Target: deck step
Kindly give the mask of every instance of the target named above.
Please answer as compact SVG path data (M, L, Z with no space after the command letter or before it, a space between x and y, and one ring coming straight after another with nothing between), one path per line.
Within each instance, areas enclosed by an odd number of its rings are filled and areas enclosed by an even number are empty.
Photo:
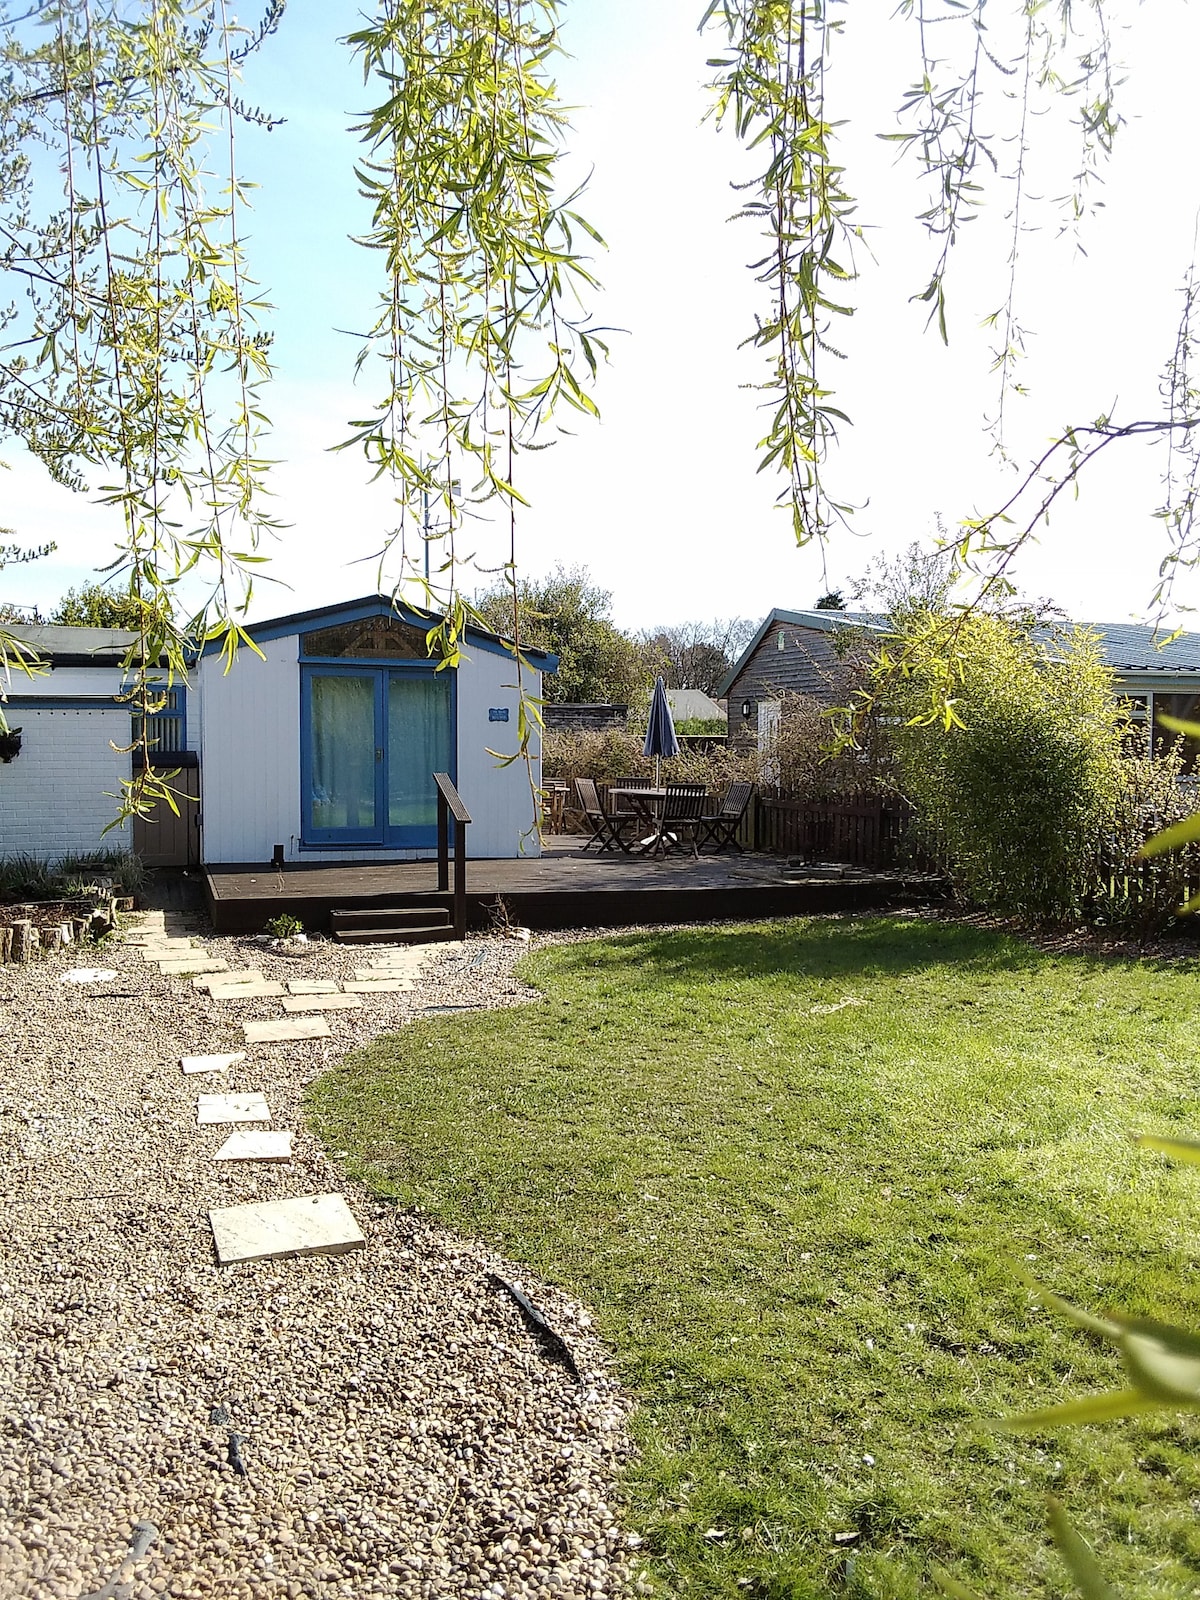
M401 930L411 927L424 928L450 925L450 912L442 907L414 907L335 909L330 913L330 928L335 934L348 930L364 929L379 930L391 928Z
M429 922L423 925L359 927L347 928L334 925L332 930L335 941L349 945L420 944L450 940L455 937L455 929L447 922Z

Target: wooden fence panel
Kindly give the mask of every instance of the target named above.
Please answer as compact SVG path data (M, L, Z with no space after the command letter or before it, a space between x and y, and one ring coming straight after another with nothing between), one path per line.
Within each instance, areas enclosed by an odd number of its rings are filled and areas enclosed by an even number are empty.
M867 868L892 868L904 859L903 846L912 811L902 802L871 795L849 795L822 801L801 801L759 794L743 822L738 838L743 847L781 856L797 856L809 860L837 861Z

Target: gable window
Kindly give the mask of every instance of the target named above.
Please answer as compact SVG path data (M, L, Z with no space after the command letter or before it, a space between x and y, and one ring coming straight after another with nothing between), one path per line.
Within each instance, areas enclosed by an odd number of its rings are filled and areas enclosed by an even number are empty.
M433 658L430 653L425 630L393 615L381 615L304 633L301 637L301 652L304 657L330 659L385 659L427 661L440 657L436 642Z
M786 646L785 632L781 629L777 635L777 651L784 651Z

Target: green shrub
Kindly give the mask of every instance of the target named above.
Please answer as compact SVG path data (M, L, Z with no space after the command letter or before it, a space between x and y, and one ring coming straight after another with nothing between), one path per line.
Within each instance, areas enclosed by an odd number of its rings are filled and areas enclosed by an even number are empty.
M1095 637L1081 630L1064 631L1047 644L1035 639L1030 626L997 616L973 615L951 626L944 618L916 614L884 649L877 667L884 704L896 721L893 732L905 789L917 805L932 846L965 899L1000 913L1053 923L1080 916L1095 896L1105 851L1128 792L1121 749L1124 718Z
M544 777L570 781L581 776L603 782L653 771L653 760L643 754L644 732L623 728L598 730L548 729L543 736L542 767ZM722 744L706 749L682 748L678 757L662 763L662 780L673 782L704 782L716 790L735 779L759 780L762 764L758 751L735 751Z
M135 895L144 887L146 875L140 859L131 852L114 850L64 856L55 862L26 853L0 858L0 900L12 903L48 901L83 897L93 889L98 879L112 880L121 895Z
M58 878L51 863L27 853L18 853L0 859L0 899L10 902L48 900L60 897Z

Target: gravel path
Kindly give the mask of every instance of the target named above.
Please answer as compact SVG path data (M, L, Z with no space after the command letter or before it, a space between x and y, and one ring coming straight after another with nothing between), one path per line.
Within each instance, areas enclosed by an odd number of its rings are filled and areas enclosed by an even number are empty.
M0 1185L6 1234L0 1272L0 1595L39 1597L310 1597L603 1597L624 1592L626 1540L614 1522L613 1478L628 1449L623 1401L581 1307L475 1244L381 1203L346 1183L300 1120L303 1087L348 1049L434 1005L511 1005L531 996L511 975L522 945L482 939L436 955L412 992L369 996L362 1010L329 1013L331 1040L252 1047L225 1080L182 1076L181 1055L243 1049L241 1020L280 1015L279 1001L216 1002L185 978L162 976L130 945L55 954L30 968L0 967ZM217 1268L207 1218L209 1207L340 1189L369 1241L354 1253ZM297 1130L290 1165L212 1164L229 1128L196 1128L197 1092L263 1090L277 1126ZM248 940L208 938L205 952L274 979L347 977L370 956L322 942L297 961ZM531 1338L514 1303L487 1281L492 1270L520 1283L569 1342L581 1370L578 1385ZM116 979L90 987L60 981L71 966L115 967Z

